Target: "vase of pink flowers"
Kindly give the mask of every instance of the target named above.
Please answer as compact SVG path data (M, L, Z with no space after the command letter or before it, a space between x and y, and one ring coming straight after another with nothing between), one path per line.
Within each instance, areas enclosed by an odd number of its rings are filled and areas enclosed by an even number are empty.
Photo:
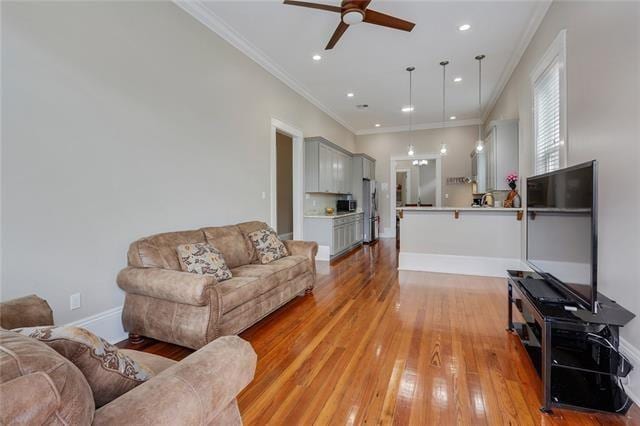
M516 184L519 178L517 173L513 172L509 174L505 179L511 189L508 195L506 200L504 202L504 207L509 208L521 208L521 199L516 189Z
M517 173L514 172L507 175L506 180L508 184L509 187L513 190L515 190L517 182L519 177L518 177Z

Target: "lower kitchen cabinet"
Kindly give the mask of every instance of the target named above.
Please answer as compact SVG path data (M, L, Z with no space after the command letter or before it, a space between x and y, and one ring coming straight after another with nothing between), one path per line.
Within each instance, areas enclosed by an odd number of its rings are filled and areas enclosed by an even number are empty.
M363 227L364 213L353 214L338 216L306 216L304 220L304 240L316 241L321 246L328 246L331 258L337 257L352 248L362 243L363 239Z

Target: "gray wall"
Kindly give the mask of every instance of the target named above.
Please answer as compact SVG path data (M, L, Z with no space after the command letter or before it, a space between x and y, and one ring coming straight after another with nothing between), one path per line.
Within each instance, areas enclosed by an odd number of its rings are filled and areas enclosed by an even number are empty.
M172 3L155 2L2 2L2 263L2 299L7 299L35 292L51 302L57 323L73 321L121 305L124 296L114 283L117 272L125 266L127 246L135 239L154 233L269 218L270 132L272 116L302 130L305 135L321 135L353 152L355 136ZM83 308L69 311L69 295L81 291Z
M640 191L638 187L640 180L640 77L640 2L574 2L558 1L553 3L488 119L519 118L520 170L522 177L532 174L532 141L530 73L561 29L567 29L567 83L568 87L567 132L568 164L572 165L595 159L599 161L599 254L598 284L601 291L640 316L640 261ZM636 318L622 330L622 335L640 349L640 319Z
M446 185L446 177L467 176L471 175L471 164L470 153L474 149L477 138L478 130L477 126L466 126L440 129L420 130L413 132L412 140L417 155L433 153L439 153L441 144L446 143L448 147L448 155L442 157L442 198L448 193L448 199L443 199L442 206L470 206L472 201L471 190L471 185ZM396 133L384 133L368 135L358 135L356 141L357 148L356 152L363 152L376 159L376 180L389 183L390 177L390 158L406 156L409 143L409 132L398 132ZM389 212L389 190L395 191L395 187L389 189L381 194L380 203L381 228L395 228L395 212ZM416 184L418 180L412 180L412 187Z

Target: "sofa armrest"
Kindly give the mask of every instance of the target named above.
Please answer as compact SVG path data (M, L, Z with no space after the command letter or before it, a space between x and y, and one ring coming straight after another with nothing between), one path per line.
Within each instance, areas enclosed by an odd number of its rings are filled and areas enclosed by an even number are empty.
M50 377L42 371L32 373L18 377L0 384L0 418L0 424L4 425L17 424L44 424L50 422L50 417L54 415L60 404L60 395Z
M19 298L0 303L0 327L11 330L15 328L41 326L53 325L53 314L51 308L45 300L35 295L31 295Z
M295 255L304 256L308 258L311 264L312 270L315 277L316 271L315 260L318 250L318 244L315 242L309 241L287 240L284 243L288 251L291 255Z
M211 297L209 292L217 292L215 286L217 282L213 276L156 268L148 268L128 267L119 272L117 279L118 286L126 292L170 301L178 303L199 306L204 306L209 304Z
M208 424L235 399L239 392L253 379L257 357L250 344L236 336L224 336L213 341L178 363L96 411L94 425L121 423L124 418L135 418L137 423L160 425L203 425Z

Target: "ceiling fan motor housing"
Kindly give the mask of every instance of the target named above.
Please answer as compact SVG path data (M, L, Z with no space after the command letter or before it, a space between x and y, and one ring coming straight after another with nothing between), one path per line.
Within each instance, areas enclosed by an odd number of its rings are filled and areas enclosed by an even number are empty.
M342 21L348 25L352 25L360 23L364 20L365 16L365 12L360 6L357 2L351 2L347 1L342 3Z

